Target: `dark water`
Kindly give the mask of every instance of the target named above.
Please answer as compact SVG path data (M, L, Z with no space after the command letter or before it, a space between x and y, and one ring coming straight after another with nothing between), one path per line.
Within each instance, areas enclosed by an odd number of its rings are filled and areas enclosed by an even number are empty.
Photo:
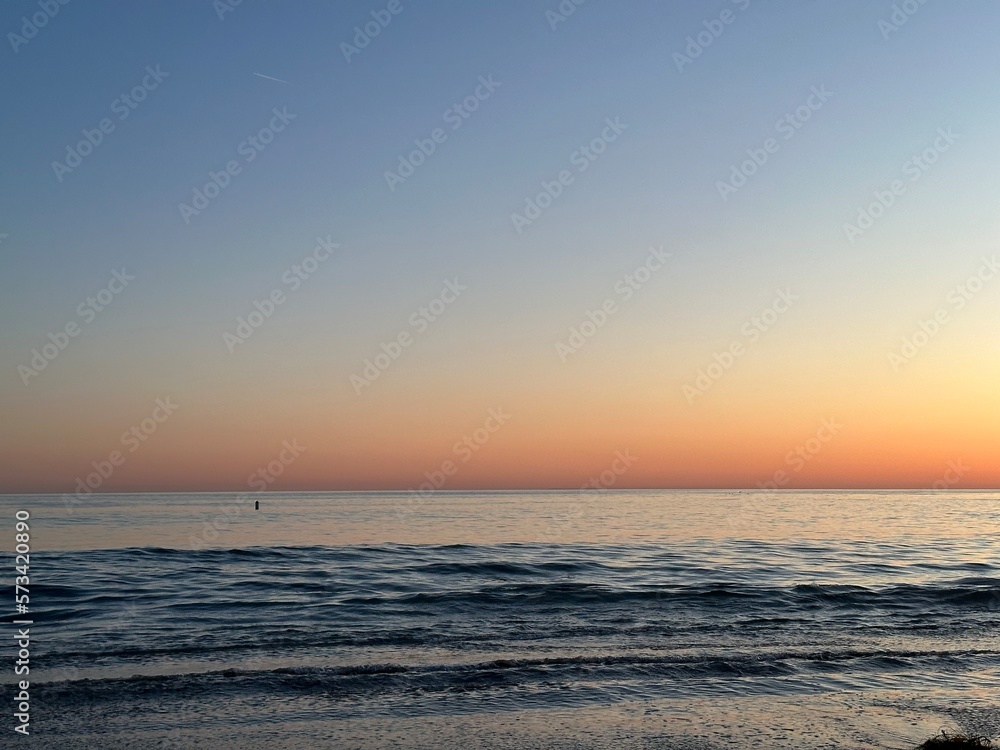
M591 705L633 700L728 695L779 695L892 688L996 692L1000 682L1000 503L984 493L828 493L765 495L666 493L453 494L418 503L400 495L254 496L265 508L256 514L232 496L114 496L68 510L61 498L1 498L6 516L23 506L32 512L33 683L39 725L54 730L68 715L150 729L213 721L293 720L448 714Z

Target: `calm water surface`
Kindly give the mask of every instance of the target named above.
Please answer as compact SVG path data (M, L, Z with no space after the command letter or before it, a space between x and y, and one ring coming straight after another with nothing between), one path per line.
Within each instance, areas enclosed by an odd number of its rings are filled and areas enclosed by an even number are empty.
M727 695L781 695L890 688L996 696L1000 683L1000 502L994 493L884 492L636 492L445 493L425 500L406 493L110 495L67 505L62 496L0 497L6 535L19 507L32 512L31 601L35 620L32 675L40 720L59 732L57 717L86 714L87 721L150 729L245 721L247 715L274 721L422 715L590 705L633 700Z

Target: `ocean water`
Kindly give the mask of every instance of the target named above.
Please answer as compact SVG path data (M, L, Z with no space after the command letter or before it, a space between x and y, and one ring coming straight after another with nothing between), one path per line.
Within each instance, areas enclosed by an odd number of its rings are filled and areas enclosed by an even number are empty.
M0 496L4 534L11 537L15 510L31 513L32 731L36 746L84 747L96 737L137 738L135 746L185 747L186 732L284 732L318 723L562 710L664 700L675 704L749 696L781 698L901 690L946 701L995 698L1000 692L1000 505L996 492L836 492L610 491L442 493L427 499L404 493L106 495L68 504L63 496ZM2 672L6 700L14 674Z

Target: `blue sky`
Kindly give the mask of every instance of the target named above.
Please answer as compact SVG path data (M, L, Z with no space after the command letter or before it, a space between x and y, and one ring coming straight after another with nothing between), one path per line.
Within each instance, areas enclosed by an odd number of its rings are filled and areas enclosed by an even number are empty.
M0 124L3 182L0 302L3 399L16 405L11 434L31 424L41 432L26 457L42 450L41 435L62 429L64 420L43 404L73 402L79 419L127 423L137 404L168 388L209 406L223 392L256 400L315 386L327 378L336 397L331 413L366 419L347 379L448 278L459 278L473 290L407 358L396 385L451 378L492 395L504 390L497 367L519 364L549 388L564 374L552 368L552 344L656 245L674 253L673 263L604 341L608 363L651 347L672 353L671 388L783 285L806 291L799 331L773 356L781 363L818 340L847 354L874 329L876 355L996 244L997 72L995 2L926 3L886 40L877 23L893 13L892 2L702 2L585 2L553 31L546 15L558 2L465 3L398 0L402 11L348 63L340 46L388 2L260 3L246 0L222 18L205 2L66 4L17 53L7 44L1 84L9 114ZM221 336L324 236L343 246L235 356L227 354ZM843 225L944 127L961 134L955 146L855 246L845 242ZM25 387L16 368L122 266L137 278L48 370ZM628 128L520 235L509 219L603 129L611 117ZM737 193L723 202L716 185L821 85L834 93ZM384 174L443 122L445 110L474 93L481 75L500 85L406 182L390 192ZM202 213L185 224L177 206L233 158L242 170ZM60 183L50 166L104 117L113 118L115 130ZM296 117L251 163L241 163L240 142L269 123L275 107ZM149 65L169 74L124 120L116 119L111 103L143 80ZM681 72L672 57L726 10L734 20ZM0 29L17 34L37 3L10 2L0 15ZM104 433L76 425L77 440L100 442Z

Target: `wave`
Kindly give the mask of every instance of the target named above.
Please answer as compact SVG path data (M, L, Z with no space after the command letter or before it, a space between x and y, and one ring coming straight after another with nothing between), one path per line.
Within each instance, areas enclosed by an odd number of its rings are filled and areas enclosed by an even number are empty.
M540 580L503 581L481 571L464 586L424 576L408 582L381 570L377 576L358 576L344 581L327 571L297 571L277 582L272 577L211 580L200 586L190 582L188 590L176 591L173 572L166 571L161 589L152 581L143 587L116 585L96 594L91 586L39 586L31 591L40 606L35 616L40 620L55 620L90 611L114 611L114 605L151 606L161 615L203 612L222 618L250 607L256 612L293 609L300 617L324 612L335 619L344 610L362 611L376 609L397 613L402 608L427 606L495 609L499 607L569 607L584 605L608 607L627 604L738 608L748 612L761 607L784 607L786 615L819 608L896 611L910 609L951 607L1000 611L1000 577L969 577L934 583L898 583L879 587L841 584L800 584L780 586L734 581L708 581L696 584L617 584L591 580L561 580L539 574Z
M321 649L370 648L443 649L462 654L569 646L614 644L656 649L673 648L679 639L704 643L796 642L805 633L818 642L865 642L871 634L888 639L923 635L989 637L1000 629L1000 581L994 565L975 561L928 573L929 560L896 558L882 577L857 574L883 546L842 551L836 567L823 562L809 570L817 556L836 556L831 545L741 542L721 552L652 545L395 545L340 547L266 547L188 551L153 546L111 551L53 553L40 558L32 592L33 620L50 628L38 654L54 663L96 661L106 668L156 659L158 663L204 659L235 661L258 654L302 657Z
M722 654L623 654L498 658L473 663L404 665L396 663L371 663L322 667L309 666L256 670L233 669L177 674L137 675L121 678L83 679L33 683L42 700L117 701L136 694L146 698L176 694L196 696L205 693L321 694L330 698L348 699L375 693L440 693L463 689L544 685L585 681L689 681L755 677L820 678L851 673L871 677L883 672L897 675L908 670L926 673L984 669L1000 665L1000 651L985 649L876 650L854 649L816 651L777 649L772 652L730 652Z

